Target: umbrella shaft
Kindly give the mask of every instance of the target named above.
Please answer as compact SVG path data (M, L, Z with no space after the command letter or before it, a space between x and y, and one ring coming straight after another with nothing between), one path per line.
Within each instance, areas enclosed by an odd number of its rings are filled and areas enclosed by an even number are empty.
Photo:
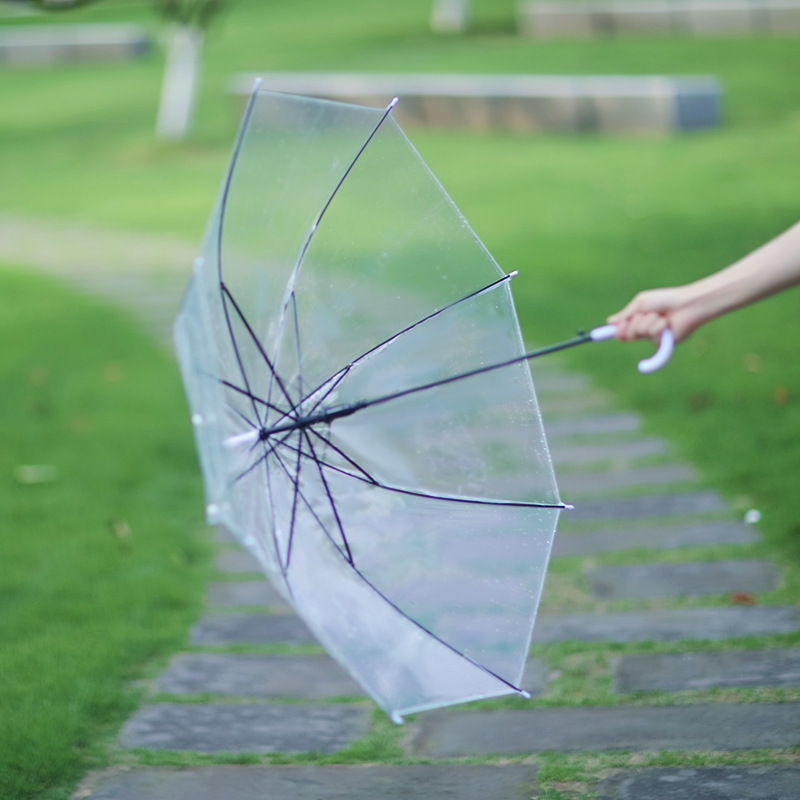
M260 431L259 438L263 441L274 435L308 428L319 423L329 423L337 419L348 416L369 405L369 401L359 402L343 406L325 409L319 413L310 415L306 417L299 417L293 418L289 421L275 425L269 428L265 427Z
M259 440L264 441L277 434L303 430L319 423L327 424L337 419L345 417L370 406L381 404L420 392L534 359L534 358L593 341L590 335L581 333L574 338L501 362L492 364L442 379L379 397L342 406L325 409L318 413L303 417L299 416L273 426L262 428L259 433Z

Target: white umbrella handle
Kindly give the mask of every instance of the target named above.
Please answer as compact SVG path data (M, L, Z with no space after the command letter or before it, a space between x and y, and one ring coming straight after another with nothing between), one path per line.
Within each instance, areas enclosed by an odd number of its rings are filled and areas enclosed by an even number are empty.
M639 362L638 370L644 374L655 372L665 365L671 357L674 349L675 343L674 333L670 328L666 328L662 333L658 349L654 355ZM593 329L589 334L593 341L603 341L614 337L616 333L616 325L610 324Z

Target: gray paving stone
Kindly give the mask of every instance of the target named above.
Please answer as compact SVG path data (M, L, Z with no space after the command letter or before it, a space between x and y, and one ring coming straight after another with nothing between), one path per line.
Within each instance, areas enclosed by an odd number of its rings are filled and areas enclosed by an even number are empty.
M613 678L613 690L621 693L642 690L664 690L668 691L697 690L719 687L741 687L764 686L779 687L800 686L800 648L771 648L773 649L709 652L632 654L621 657L616 663Z
M594 595L601 599L647 598L712 594L735 592L761 592L774 590L779 582L779 576L772 564L765 560L741 559L675 563L615 565L600 566L589 569L584 573Z
M536 767L522 764L426 764L392 765L358 764L360 765L302 766L219 765L182 768L136 768L123 772L111 772L97 779L86 800L222 800L229 797L239 800L392 800L526 800L535 793Z
M754 765L655 768L626 770L601 782L599 789L601 800L797 800L800 796L800 764L766 764Z
M536 391L538 397L542 398L552 395L562 395L571 396L589 391L591 387L588 377L584 373L569 372L550 368L546 369L537 367L534 363L531 369Z
M667 464L617 469L612 468L593 472L570 472L558 476L558 484L563 494L600 494L617 490L641 486L654 486L693 481L698 477L696 471L688 465L680 464Z
M710 490L669 494L652 494L629 497L590 499L575 504L575 508L564 514L561 520L572 522L582 522L598 520L697 514L718 512L726 510L727 506L717 492Z
M331 704L312 706L291 704L272 705L264 704L188 704L158 703L141 707L123 726L119 738L121 746L208 753L231 752L302 752L313 751L329 753L341 749L368 732L371 711L369 705Z
M638 641L717 640L744 636L788 633L800 630L800 614L794 606L724 606L719 607L597 613L555 614L541 614L534 625L533 642L544 643L569 640L634 642Z
M191 632L191 640L194 645L225 645L242 643L255 644L283 643L292 644L315 643L314 637L298 616L291 614L225 613L218 614L206 614L196 623Z
M155 689L176 694L189 694L212 692L245 697L291 697L307 699L322 699L340 696L362 696L364 692L357 682L328 655L305 655L234 653L200 653L178 653L155 681Z
M615 412L613 413L571 418L553 421L547 424L546 431L548 439L593 435L599 435L632 432L638 430L641 425L641 419L639 415L632 412Z
M655 437L645 437L621 441L604 441L575 444L560 439L550 443L550 450L552 459L557 466L562 465L584 464L602 462L625 462L653 455L662 455L669 452L669 445L665 440Z
M271 585L266 578L253 581L214 581L209 584L208 595L208 603L212 606L286 606L285 601Z
M414 754L437 758L537 752L548 750L570 752L586 750L601 751L620 749L639 751L682 750L731 750L796 746L800 739L800 703L708 704L642 707L634 706L544 708L517 710L480 710L433 713L421 716L412 729L408 745Z
M246 550L238 548L227 548L219 551L216 557L215 564L216 568L222 572L235 573L244 573L249 572L262 573L260 566L256 558Z
M596 410L606 405L610 399L606 393L598 391L585 391L570 395L542 395L537 392L539 406L545 420L545 426L550 421L569 415L582 415L589 411Z
M710 520L676 525L640 525L629 528L613 528L579 532L558 532L554 540L552 554L556 556L585 555L635 548L668 549L685 546L702 546L734 543L745 544L757 542L761 537L757 529L735 520Z

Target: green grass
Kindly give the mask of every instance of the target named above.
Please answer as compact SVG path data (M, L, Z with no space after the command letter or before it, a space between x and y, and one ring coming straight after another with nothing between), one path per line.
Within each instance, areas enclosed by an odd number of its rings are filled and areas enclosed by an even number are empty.
M67 788L89 765L105 759L103 744L140 700L130 682L140 678L147 662L179 647L199 610L208 554L194 453L181 394L172 361L126 320L51 281L18 269L2 268L0 276L0 420L0 752L0 798L67 798Z
M235 72L258 70L328 70L714 74L725 86L724 123L720 129L682 136L627 138L410 130L412 139L505 270L520 269L513 286L523 329L531 344L548 342L601 322L640 289L694 279L729 263L796 221L800 123L800 49L795 38L615 39L533 42L514 35L512 0L475 0L476 28L466 36L436 37L428 31L429 0L388 5L366 0L235 0L208 35L203 86L195 131L183 145L156 143L153 133L163 58L159 50L134 62L0 70L0 213L89 222L122 229L168 233L199 241L230 152L242 104L225 92ZM0 294L0 319L9 331L3 353L3 421L0 577L0 708L0 795L17 780L14 797L57 797L87 765L114 759L102 744L137 700L125 684L180 641L196 607L203 548L196 535L201 504L191 443L175 368L131 328L86 301L10 272L8 288ZM701 483L723 491L736 513L760 508L766 542L757 552L782 567L784 582L771 599L797 604L800 581L800 461L800 378L797 374L800 296L795 291L717 321L680 346L671 364L656 376L640 377L633 365L651 346L605 343L563 356L614 392L618 404L643 410L647 429L667 437L702 472ZM608 692L608 660L623 650L566 645L547 648L551 666L562 671L547 702L620 702ZM551 799L590 791L601 771L645 762L627 754L565 756L543 755L539 781ZM102 3L43 21L136 20L158 30L148 0ZM352 759L396 760L396 738L379 726ZM724 549L600 557L598 562L753 554L752 549ZM18 465L57 464L57 482L22 486L13 477ZM676 754L647 757L652 764L736 763L739 754ZM554 562L553 578L577 588L576 607L586 605L577 561ZM792 638L762 638L703 646L787 646ZM179 755L136 753L140 762L174 763ZM748 755L757 762L798 756L771 752ZM646 643L623 652L647 651Z

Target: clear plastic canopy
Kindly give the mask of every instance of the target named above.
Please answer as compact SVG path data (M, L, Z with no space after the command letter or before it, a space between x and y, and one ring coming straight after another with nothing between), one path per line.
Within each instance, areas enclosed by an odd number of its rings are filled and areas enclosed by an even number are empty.
M258 558L268 576L322 644L397 722L407 713L519 691L560 503L527 363L517 363L455 380L447 379L519 357L525 353L507 279L387 110L257 91L248 105L229 169L175 327L175 343L189 401L205 483L209 521L226 525Z

